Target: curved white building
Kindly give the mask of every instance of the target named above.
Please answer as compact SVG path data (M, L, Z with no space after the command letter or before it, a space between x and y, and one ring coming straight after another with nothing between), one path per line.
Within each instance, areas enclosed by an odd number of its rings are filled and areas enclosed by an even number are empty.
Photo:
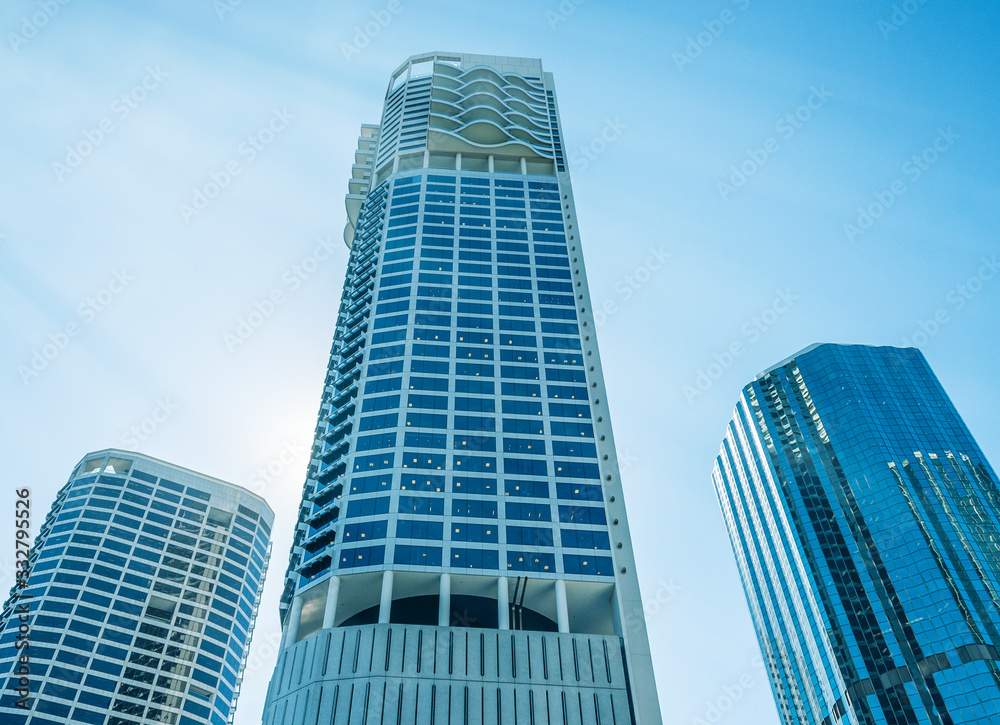
M88 454L77 466L38 529L31 552L27 585L13 590L0 615L0 720L4 725L132 725L154 723L173 725L223 725L232 722L269 556L273 512L262 498L240 487L138 453L109 449Z

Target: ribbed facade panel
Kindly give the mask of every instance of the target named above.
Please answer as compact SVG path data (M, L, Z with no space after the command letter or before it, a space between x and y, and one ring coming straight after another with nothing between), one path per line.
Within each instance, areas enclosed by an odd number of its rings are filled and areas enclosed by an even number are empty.
M282 652L269 691L270 719L265 718L264 725L284 723L319 723L352 725L367 722L402 725L432 722L466 725L563 722L579 725L630 722L628 694L617 637L486 631L446 627L379 625L372 627L341 627L311 636Z

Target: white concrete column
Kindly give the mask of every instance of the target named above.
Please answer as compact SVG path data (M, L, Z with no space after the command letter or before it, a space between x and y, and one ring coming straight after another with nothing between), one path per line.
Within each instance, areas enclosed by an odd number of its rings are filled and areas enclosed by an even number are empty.
M389 623L392 599L393 575L393 571L385 571L383 575L379 613L379 623Z
M338 576L332 576L329 581L329 584L322 628L327 629L335 626L336 613L339 595L340 580Z
M450 574L445 573L440 575L440 590L439 601L438 626L446 627L450 625L451 604L450 599L451 595L450 580Z
M429 168L430 155L429 151L425 149L423 156L423 168Z
M392 173L394 173L398 172L399 168L399 158L400 157L396 156L393 161Z
M488 155L488 169L492 174L495 170L495 163L493 155Z
M501 631L510 629L509 614L510 616L509 593L508 579L505 577L499 577L497 590L498 598L498 627Z
M567 599L565 582L562 580L557 580L555 584L556 590L556 600L558 629L560 633L569 633L569 621Z
M522 175L527 175L527 166L526 159L522 157L520 160L520 164L521 170Z
M456 167L455 167L457 171L461 171L462 169L462 154L460 153L456 153Z
M299 595L294 597L288 617L284 640L284 646L289 647L295 644L297 637L304 602L303 597Z

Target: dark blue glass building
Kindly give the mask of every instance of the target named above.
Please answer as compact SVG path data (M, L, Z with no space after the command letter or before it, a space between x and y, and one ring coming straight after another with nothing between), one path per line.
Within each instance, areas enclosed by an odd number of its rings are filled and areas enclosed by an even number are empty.
M813 346L757 376L744 390L722 444L713 476L782 721L788 724L1000 723L1000 482L919 350L822 344Z

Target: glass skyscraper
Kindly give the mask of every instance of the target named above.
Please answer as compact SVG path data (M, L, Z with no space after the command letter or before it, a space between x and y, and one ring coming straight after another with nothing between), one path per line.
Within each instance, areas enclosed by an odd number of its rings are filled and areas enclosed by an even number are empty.
M0 616L0 722L4 725L132 725L152 723L175 725L224 725L232 721L268 560L273 512L261 498L244 489L140 454L111 449L90 454L78 464L38 531L30 554L27 587L14 589Z
M283 648L271 682L264 717L265 725L293 723L547 723L660 725L660 716L571 190L551 74L533 59L438 53L412 57L391 75L380 125L363 125L347 197L349 264L282 604Z
M1000 482L919 350L825 344L813 346L757 376L744 390L726 434L713 476L779 711L785 724L997 724L1000 712Z

